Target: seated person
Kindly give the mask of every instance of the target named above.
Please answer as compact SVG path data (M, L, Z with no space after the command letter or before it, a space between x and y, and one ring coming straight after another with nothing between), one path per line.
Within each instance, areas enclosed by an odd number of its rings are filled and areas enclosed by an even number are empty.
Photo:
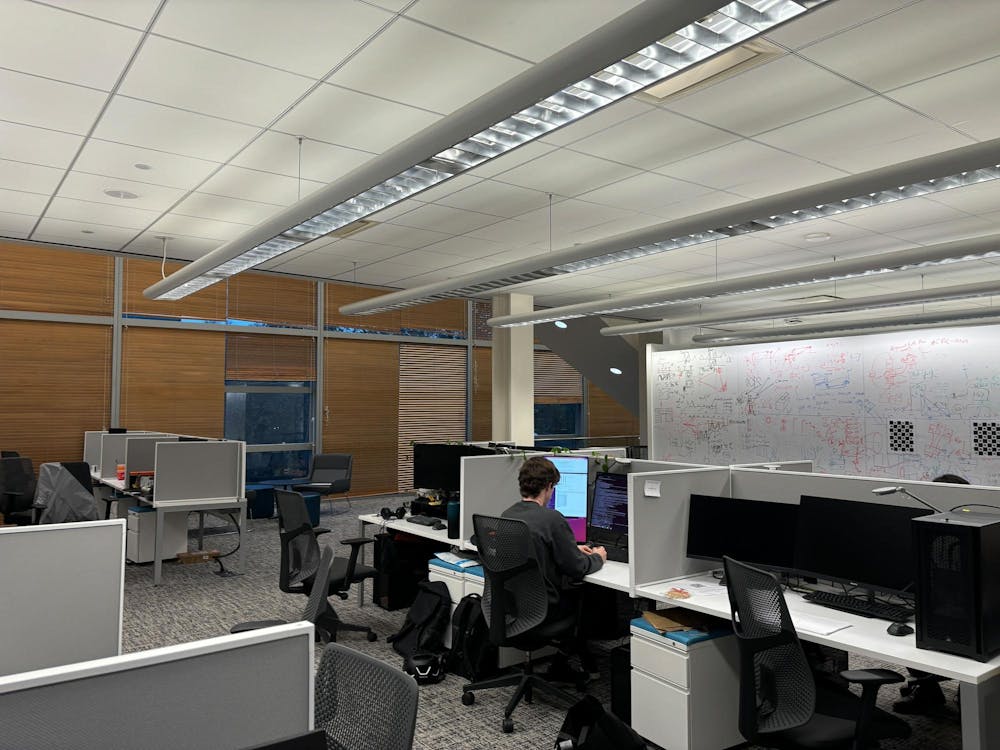
M586 575L599 571L606 560L605 548L577 544L572 530L562 514L547 506L560 479L559 471L551 461L542 457L531 457L524 462L518 477L521 500L503 512L502 517L523 520L531 531L547 589L550 619L557 619L579 611L579 593L569 588L570 583L581 581ZM567 669L564 662L554 661L549 677L555 679ZM574 645L589 671L588 658L580 643Z

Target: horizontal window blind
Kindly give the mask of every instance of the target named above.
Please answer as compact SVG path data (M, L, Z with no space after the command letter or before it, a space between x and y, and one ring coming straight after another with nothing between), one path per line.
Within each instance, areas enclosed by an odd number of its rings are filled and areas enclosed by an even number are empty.
M582 376L571 366L553 352L535 350L534 355L534 399L536 404L551 404L582 403Z
M326 327L340 326L368 331L388 333L398 333L400 329L400 311L396 310L369 315L343 315L338 311L341 306L381 295L392 290L328 282L325 286L326 292L325 307Z
M412 329L424 331L433 331L450 332L460 334L463 339L466 335L467 325L467 304L465 299L449 299L415 306L402 308L400 326L405 329Z
M492 441L492 347L475 347L473 351L472 368L472 376L473 380L472 391L473 402L471 406L471 439L475 441Z
M399 361L399 385L397 479L399 491L408 491L413 487L412 442L464 441L466 432L466 351L465 347L400 344Z
M316 305L317 283L309 280L258 273L242 273L228 279L227 300L227 318L259 322L281 326L314 327L316 323Z
M261 334L240 334L226 333L225 379L245 381L314 381L316 377L315 364L315 339L303 337Z
M172 318L180 318L184 317L217 321L226 319L226 284L221 282L194 293L180 300L173 301L151 300L143 296L143 290L161 280L161 262L126 257L124 261L123 294L122 309L124 314L143 315ZM166 275L183 267L181 263L167 262L165 268Z
M39 312L112 316L114 289L114 258L107 255L29 245L0 240L0 309Z

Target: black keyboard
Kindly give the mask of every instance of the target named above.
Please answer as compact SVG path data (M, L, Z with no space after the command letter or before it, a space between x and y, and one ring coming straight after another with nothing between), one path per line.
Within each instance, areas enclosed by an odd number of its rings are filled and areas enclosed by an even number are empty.
M614 546L606 546L605 549L607 556L607 560L616 562L627 563L629 562L629 556L628 549Z
M822 591L815 591L804 595L805 600L833 609L848 612L866 617L881 619L893 622L904 622L912 618L914 613L913 609L903 606L862 599L848 595Z
M409 515L405 520L409 522L425 526L432 527L442 523L441 519L434 517L423 515Z

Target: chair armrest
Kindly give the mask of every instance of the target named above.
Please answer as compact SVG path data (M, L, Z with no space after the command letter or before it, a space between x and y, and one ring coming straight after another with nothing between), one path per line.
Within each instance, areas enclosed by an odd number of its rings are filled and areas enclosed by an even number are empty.
M344 583L345 590L350 588L353 581L358 560L363 545L374 541L375 540L365 537L354 538L341 540L341 543L350 545L350 554L347 567L345 572Z
M877 687L886 684L891 684L906 681L903 676L893 671L884 669L866 669L864 670L847 670L839 672L842 677L849 682L859 684L863 686L872 685Z
M345 544L353 546L374 543L375 540L373 538L363 537L359 537L355 538L344 539L340 540L341 544Z

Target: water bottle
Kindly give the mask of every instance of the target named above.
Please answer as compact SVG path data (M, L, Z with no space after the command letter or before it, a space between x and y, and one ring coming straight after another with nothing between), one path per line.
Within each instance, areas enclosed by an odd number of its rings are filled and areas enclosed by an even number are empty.
M447 513L447 535L449 539L457 539L460 534L460 505L459 501L453 499L448 502L446 509Z

